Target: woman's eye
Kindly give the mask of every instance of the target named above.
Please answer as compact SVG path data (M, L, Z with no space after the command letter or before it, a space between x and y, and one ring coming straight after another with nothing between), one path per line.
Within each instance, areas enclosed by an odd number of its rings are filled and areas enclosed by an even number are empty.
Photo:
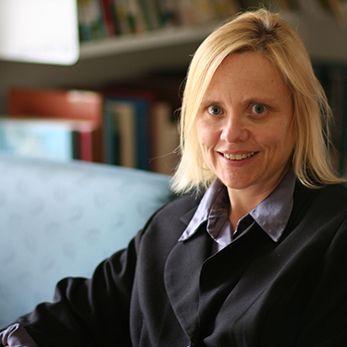
M265 108L267 107L261 104L255 104L257 105L253 105L252 108L252 113L259 114L261 114L265 112L267 108Z
M218 106L214 105L213 106L209 106L208 109L208 113L212 115L218 115L223 113L222 109Z

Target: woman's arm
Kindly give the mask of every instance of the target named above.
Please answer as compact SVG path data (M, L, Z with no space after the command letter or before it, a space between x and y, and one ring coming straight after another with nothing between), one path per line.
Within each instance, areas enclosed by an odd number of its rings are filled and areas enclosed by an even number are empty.
M11 334L3 332L2 343L11 347L15 347L17 342L23 332L28 332L32 340L31 344L21 344L21 346L36 347L36 343L39 347L59 347L63 346L68 347L104 345L130 346L129 319L129 307L136 263L136 244L142 235L138 234L137 238L132 240L127 249L116 253L97 267L91 279L77 278L66 278L58 283L56 289L54 303L43 303L37 306L33 312L18 319L15 323L18 328L12 330Z
M347 332L346 328L347 324L347 250L347 219L340 227L330 245L327 249L321 261L321 268L319 280L309 302L302 318L302 330L297 345L298 347L309 346L340 347L346 346L347 336Z
M17 323L10 326L6 329L1 332L0 333L0 344L1 346L10 347L37 347L36 343L34 342L24 327Z

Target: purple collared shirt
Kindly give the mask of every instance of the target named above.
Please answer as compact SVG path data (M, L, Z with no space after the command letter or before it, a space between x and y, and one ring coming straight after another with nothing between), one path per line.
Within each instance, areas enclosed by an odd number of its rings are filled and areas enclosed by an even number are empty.
M248 214L239 220L234 232L229 218L231 206L226 188L217 178L207 190L202 199L195 214L178 241L184 241L189 239L197 230L201 224L207 223L206 230L215 242L213 245L212 253L220 251L232 242L239 235L248 231L254 223L257 223L268 236L275 242L279 240L286 226L293 208L293 195L295 187L296 175L290 170L271 194L260 203Z

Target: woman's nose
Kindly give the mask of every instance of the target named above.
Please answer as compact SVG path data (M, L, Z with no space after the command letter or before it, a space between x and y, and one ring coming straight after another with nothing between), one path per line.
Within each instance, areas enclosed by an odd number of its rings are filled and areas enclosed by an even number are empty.
M231 116L226 119L226 121L223 125L221 133L221 140L222 140L228 143L234 143L246 141L249 135L249 131L247 130L243 120L241 116Z

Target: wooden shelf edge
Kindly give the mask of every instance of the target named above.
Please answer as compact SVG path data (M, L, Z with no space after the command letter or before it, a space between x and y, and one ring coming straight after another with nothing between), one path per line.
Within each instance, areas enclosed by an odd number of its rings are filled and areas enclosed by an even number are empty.
M222 23L220 22L207 25L192 27L170 28L166 28L150 32L147 32L139 34L132 34L116 37L108 38L103 40L90 42L81 44L80 49L80 60L88 59L139 51L161 47L165 47L195 42L199 43L208 35Z

